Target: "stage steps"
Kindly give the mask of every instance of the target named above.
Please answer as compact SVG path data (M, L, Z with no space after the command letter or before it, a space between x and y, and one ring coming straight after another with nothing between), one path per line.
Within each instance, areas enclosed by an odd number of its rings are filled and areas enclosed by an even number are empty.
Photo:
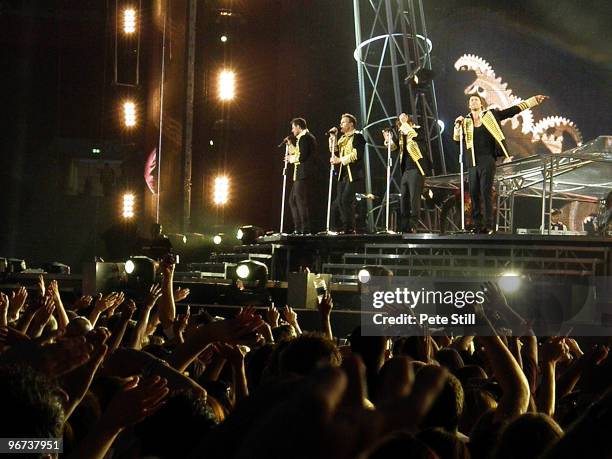
M364 244L364 252L345 252L339 260L324 262L321 267L323 273L333 274L335 280L354 281L360 268L365 265L377 265L390 269L395 275L408 276L452 276L497 275L511 270L526 274L544 276L584 276L607 275L609 268L608 248L595 246L536 246L503 242L472 245L466 244L440 244L424 242L417 244L395 244L373 243Z

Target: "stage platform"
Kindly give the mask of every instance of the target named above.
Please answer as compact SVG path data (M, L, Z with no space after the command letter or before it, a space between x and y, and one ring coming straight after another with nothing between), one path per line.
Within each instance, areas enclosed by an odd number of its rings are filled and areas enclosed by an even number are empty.
M492 235L454 234L443 235L427 233L423 234L322 235L303 236L285 235L263 236L255 244L233 247L213 254L210 261L220 268L248 259L262 261L269 267L271 281L286 281L288 273L307 266L312 272L332 274L335 282L355 282L358 270L365 265L377 265L389 268L395 275L426 276L496 275L511 270L518 270L524 274L564 276L607 276L611 272L612 239L600 237L553 235L517 235L500 233ZM214 273L208 272L202 277L215 277Z

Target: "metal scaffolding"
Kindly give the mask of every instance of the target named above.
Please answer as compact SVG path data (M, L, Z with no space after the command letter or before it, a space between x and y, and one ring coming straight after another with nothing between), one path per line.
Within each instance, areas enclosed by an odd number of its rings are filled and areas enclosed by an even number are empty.
M364 161L366 173L366 194L373 194L373 190L385 189L383 182L386 163L386 153L381 133L382 129L392 124L394 119L402 112L408 113L427 135L426 140L427 151L422 153L430 158L434 174L446 174L446 169L437 106L434 83L418 86L403 84L406 80L420 70L431 70L431 57L432 44L427 34L422 0L353 0L356 44L354 55L357 65L360 100L360 120L367 143ZM370 230L375 230L384 212L384 207L387 197L386 193L380 206L373 208L372 201L368 199L368 223ZM399 192L399 183L393 178L388 195L396 197ZM370 157L370 151L375 151L374 160ZM393 168L394 172L398 163Z

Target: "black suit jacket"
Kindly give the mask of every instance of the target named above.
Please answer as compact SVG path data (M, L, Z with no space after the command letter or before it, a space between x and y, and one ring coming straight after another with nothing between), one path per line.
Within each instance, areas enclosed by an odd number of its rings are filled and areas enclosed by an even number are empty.
M353 181L359 180L363 180L364 178L363 160L365 153L366 140L361 132L355 132L352 145L357 153L357 160L342 166L339 173L339 180L349 176L347 166L349 166L351 171L351 176Z
M302 180L308 178L316 173L316 152L317 144L315 136L312 133L308 132L301 136L298 142L298 145L300 153L299 164L293 166L297 167L296 180Z

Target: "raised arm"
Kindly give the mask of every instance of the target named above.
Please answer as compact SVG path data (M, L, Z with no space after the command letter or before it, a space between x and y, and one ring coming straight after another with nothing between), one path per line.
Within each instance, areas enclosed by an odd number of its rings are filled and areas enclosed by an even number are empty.
M540 104L550 97L543 95L536 95L525 100L516 105L510 107L504 110L499 110L498 116L500 120L510 118L527 109L532 108Z
M176 317L176 309L173 288L173 280L175 265L172 263L163 262L161 266L163 276L162 285L162 295L159 304L159 319L164 329L171 328Z

